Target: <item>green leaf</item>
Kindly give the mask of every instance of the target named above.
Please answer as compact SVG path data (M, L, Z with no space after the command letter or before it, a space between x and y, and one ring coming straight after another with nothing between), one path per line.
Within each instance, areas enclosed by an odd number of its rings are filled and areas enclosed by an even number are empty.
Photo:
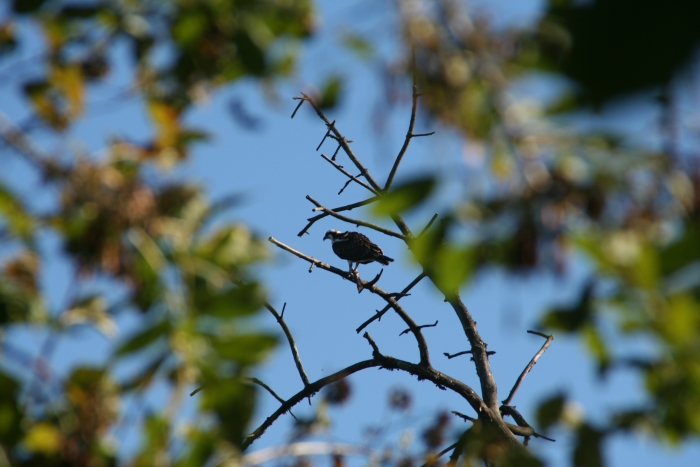
M374 54L374 48L369 41L359 35L349 32L342 33L343 44L349 49L363 59L370 59Z
M320 107L326 109L335 107L337 105L344 86L344 79L338 75L334 75L326 79L320 90L321 97L320 102Z
M202 392L202 409L214 412L220 421L223 437L235 446L240 444L255 406L256 389L252 385L243 383L240 379L229 378L223 379L217 378L212 381L204 381L205 388Z
M166 337L171 329L170 322L166 319L164 319L155 325L132 336L116 348L113 356L120 357L134 353L151 345L161 338Z
M578 430L578 436L576 445L573 456L573 465L577 466L594 467L601 467L604 465L602 457L601 446L601 442L605 436L605 432L592 427L587 424L583 424Z
M378 202L374 204L374 213L382 215L396 215L416 206L425 200L432 192L436 183L435 177L421 177L398 185L388 193L380 197Z
M23 414L18 401L20 385L16 380L2 371L0 371L0 444L4 446L14 446L22 437L24 432L22 425Z
M566 398L562 392L547 399L539 405L536 416L538 427L545 432L553 425L557 423L561 419L566 401Z
M208 283L198 280L195 289L194 305L197 312L226 319L253 314L263 306L265 299L265 295L262 287L255 283L232 287L225 291L221 292L212 291L208 290Z
M93 324L100 332L109 337L114 335L117 331L117 327L112 317L107 310L107 302L105 298L99 295L90 295L75 302L66 312L62 313L59 319L64 326L70 326L80 324Z
M571 306L552 310L545 315L542 321L542 326L548 328L568 332L574 332L579 330L590 321L593 315L593 308L592 297L595 281L589 281L583 289L578 301Z
M246 334L229 337L231 338L216 336L212 338L212 346L221 358L233 361L243 366L259 363L263 360L276 345L278 341L276 337L268 334Z

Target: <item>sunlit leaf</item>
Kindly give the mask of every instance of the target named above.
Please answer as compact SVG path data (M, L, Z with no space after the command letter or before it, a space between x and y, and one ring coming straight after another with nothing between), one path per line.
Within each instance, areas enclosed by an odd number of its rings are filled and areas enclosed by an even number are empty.
M347 47L361 58L368 59L374 55L374 48L369 41L359 35L349 32L342 33L343 44Z
M115 335L117 331L117 327L112 317L107 310L107 302L105 298L99 295L92 295L79 300L61 315L59 319L64 326L69 326L79 324L92 324L106 336L110 337Z
M41 422L32 426L28 431L22 443L25 448L31 452L37 452L48 455L57 454L63 444L63 437L60 428L52 424L45 422Z

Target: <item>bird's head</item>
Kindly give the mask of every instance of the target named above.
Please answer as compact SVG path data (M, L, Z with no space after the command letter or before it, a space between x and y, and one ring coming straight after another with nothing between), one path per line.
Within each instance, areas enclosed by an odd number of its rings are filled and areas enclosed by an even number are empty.
M331 230L327 231L324 237L324 241L328 239L330 239L332 243L336 240L339 235L341 235L341 232L337 230Z

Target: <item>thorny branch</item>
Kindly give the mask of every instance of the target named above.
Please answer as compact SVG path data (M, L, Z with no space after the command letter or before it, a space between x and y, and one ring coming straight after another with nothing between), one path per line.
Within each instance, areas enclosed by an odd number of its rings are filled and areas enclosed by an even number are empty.
M303 102L309 102L319 117L323 120L330 132L334 135L336 140L353 163L360 171L361 175L365 178L371 187L378 192L381 192L382 190L378 183L372 177L364 166L359 160L350 147L347 140L337 129L334 122L330 122L318 105L306 94L302 92L302 97L296 97L293 99L301 101L297 109L300 107Z
M377 191L371 187L361 180L351 174L344 169L344 167L335 162L332 158L328 158L325 154L321 154L322 159L323 158L331 164L342 173L349 178L348 182L353 181L357 183L362 186L376 195ZM337 194L339 194L343 191L347 184L346 184L344 188Z

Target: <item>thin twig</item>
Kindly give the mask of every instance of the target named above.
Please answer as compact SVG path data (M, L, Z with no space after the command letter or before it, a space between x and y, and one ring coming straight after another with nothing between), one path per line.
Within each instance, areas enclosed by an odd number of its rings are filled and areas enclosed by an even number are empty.
M473 354L472 350L466 350L468 351L464 351L458 352L454 354L450 354L446 352L443 352L443 356L444 355L449 359L451 359L462 355L469 354ZM492 355L496 354L496 351L487 351L487 355Z
M265 301L265 306L274 316L285 334L291 349L292 355L299 374L305 386L309 386L309 380L304 370L298 350L295 341L291 332L283 318L284 311L286 307L286 303L284 304L282 314L278 313L276 309L272 305Z
M405 287L403 291L398 294L389 294L398 301L398 300L403 297L411 294L407 293L424 278L426 277L426 274L423 272L416 277L409 285ZM375 315L360 325L356 330L358 334L371 323L376 320L380 320L383 315L392 307L388 303L381 311L377 311Z
M403 240L406 237L400 233L390 230L362 220L350 218L337 213L330 209L325 207L309 195L307 195L306 199L313 203L317 208L330 215L344 222L373 229L386 235L398 238Z
M434 457L431 457L430 461L427 462L422 465L422 467L434 466L437 460L443 456L443 455L456 448L456 447L458 443L456 442L444 449Z
M517 424L517 428L511 428L511 430L515 435L528 437L533 436L537 438L541 438L553 442L557 441L547 437L536 432L534 429L516 409L514 406L503 405L500 409L501 413L512 417Z
M535 355L528 364L518 378L506 399L501 403L508 407L525 377L532 369L537 362L537 361L550 345L555 335L546 335L537 331L528 330L527 332L533 334L546 338L545 342L539 351Z
M271 388L266 384L257 378L251 377L252 378L247 378L249 382L260 386L266 390L276 399L283 405L286 401L282 398ZM289 414L296 420L298 420L296 416L292 413L290 408Z
M359 169L362 175L367 181L372 188L378 192L382 191L379 185L360 161L349 146L348 141L338 130L333 122L330 122L323 112L310 96L302 92L302 97L295 97L295 99L302 99L308 102L313 107L317 114L324 122L336 139L355 166Z
M435 323L426 325L420 325L419 324L418 329L422 329L432 327L436 327L438 323L438 320L436 320ZM403 331L402 331L399 336L406 334L411 331L411 329L407 329Z
M474 418L460 412L456 411L451 411L451 413L465 420L465 421L469 421L473 423L475 423L479 420L475 418Z
M331 131L330 126L329 126L327 131L323 138L319 144L316 149L316 151L318 151L328 136L330 136ZM331 125L334 125L335 123L335 119L332 123L331 121Z
M331 209L334 212L339 212L353 209L370 204L378 200L376 196L362 201L343 206ZM308 223L297 235L300 237L304 235L313 224L317 221L330 215L326 212L321 213L321 214L308 218Z
M408 129L406 135L403 145L398 154L385 184L384 191L388 191L390 189L399 166L410 144L410 142L413 137L424 136L428 136L434 134L434 132L418 134L413 133L416 119L419 93L417 91L415 75L413 79L412 96L412 106Z
M376 195L377 191L358 178L360 176L354 176L345 170L344 167L322 153L321 156L323 158L331 164L338 170L349 178L348 184L350 181L354 181L362 186Z
M428 230L433 224L437 218L438 217L438 213L435 213L431 219L428 223L422 230L419 234L418 237L419 238L427 232Z

